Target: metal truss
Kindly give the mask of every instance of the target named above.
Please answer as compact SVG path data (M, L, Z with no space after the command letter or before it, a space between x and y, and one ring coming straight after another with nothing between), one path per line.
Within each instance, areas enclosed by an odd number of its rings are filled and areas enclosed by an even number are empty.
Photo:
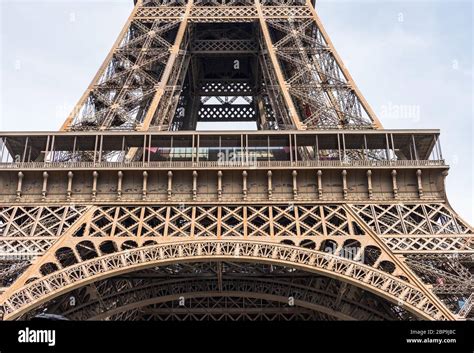
M138 309L134 309L106 318L109 320L122 320L169 321L187 321L191 320L198 321L290 321L294 320L305 321L320 319L329 319L328 315L316 313L300 308L282 309L278 302L267 301L262 304L262 299L255 298L222 297L215 297L193 298L190 302L191 308L187 309L178 309L174 308L168 303L153 305L149 307ZM235 305L234 309L230 304Z
M458 320L473 319L474 230L448 206L444 183L448 168L442 158L438 130L384 130L343 64L309 0L140 0L94 79L58 133L4 133L0 138L0 302L4 320L29 319L43 311L65 315L72 319L147 320ZM261 132L194 132L199 121L254 121ZM219 155L231 152L240 159L235 164L221 161ZM296 305L287 304L291 296Z
M395 305L391 306L371 293L327 277L309 276L303 272L292 268L248 263L197 263L159 267L116 278L99 281L60 297L42 307L28 313L23 319L29 318L46 309L48 313L60 314L74 320L103 319L112 320L119 319L124 313L137 310L143 312L150 308L160 308L162 318L177 314L176 319L186 314L196 320L200 317L191 315L207 314L208 319L217 319L224 317L230 320L251 319L265 319L265 315L270 315L273 319L278 313L296 320L295 314L302 314L309 319L375 320L414 319L408 312ZM273 309L265 310L270 302L277 305L270 305ZM173 273L174 279L170 280L169 273ZM244 269L246 276L241 276Z
M22 282L26 279L26 284L17 290L9 287L4 294L4 307L5 317L12 319L53 298L64 292L99 279L112 276L117 273L129 272L143 268L157 266L163 263L209 260L236 261L249 261L264 262L300 268L308 271L332 276L341 280L347 281L363 289L370 290L395 303L403 302L406 309L418 316L428 319L450 319L452 314L441 305L434 296L419 287L415 277L410 272L404 272L399 278L386 272L390 270L387 265L377 268L370 264L365 264L328 252L266 242L243 240L222 240L218 241L197 240L193 241L178 241L134 248L133 244L129 242L129 249L116 252L117 246L110 241L101 244L102 250L100 256L91 246L91 242L82 243L82 261L78 263L79 249L70 248L58 242L51 248L57 256L55 261L51 256L45 256L17 281ZM39 278L33 277L36 271L40 271ZM396 258L391 259L401 264ZM413 280L414 284L408 283Z
M160 244L171 244L185 239L250 240L273 245L283 244L316 250L345 259L355 260L410 282L410 275L391 253L407 255L407 264L425 283L436 286L434 290L443 299L449 298L440 294L452 293L461 296L472 292L472 281L467 262L457 264L455 256L451 260L454 270L447 272L439 268L424 255L438 260L450 252L447 244L452 244L452 234L459 234L458 227L464 227L465 238L458 239L451 253L457 254L464 251L467 255L472 254L472 231L445 206L432 204L422 205L404 205L404 209L415 213L411 215L402 215L396 205L371 205L370 210L386 210L380 214L372 213L368 219L367 206L347 205L305 205L297 204L254 206L188 206L181 204L174 206L141 206L79 207L80 213L74 208L54 207L43 209L21 207L17 209L8 208L2 212L5 226L3 245L7 246L14 242L15 248L10 248L5 252L18 257L23 253L29 258L42 255L42 260L36 263L36 269L29 268L27 275L18 282L32 283L61 269L120 250L125 252L138 247ZM33 224L56 224L52 221L63 222L61 232L71 234L55 244L59 233L54 234L48 233L45 242L41 238L28 236ZM412 227L411 233L400 233L408 227L400 226L417 216L418 227ZM398 242L394 243L392 234L398 235L406 243ZM438 224L437 233L423 224ZM428 236L422 229L430 229L435 233ZM453 311L459 311L454 302L449 302ZM17 223L22 219L27 219L21 229ZM416 244L410 236L420 234ZM385 228L377 227L373 230L373 224L384 224ZM69 220L79 220L72 228ZM26 237L14 236L20 230ZM20 274L4 279L10 282ZM439 223L439 215L443 217L444 225ZM421 240L424 246L414 246ZM416 252L418 258L408 257ZM376 243L379 236L382 243ZM419 208L426 210L420 214Z
M63 130L93 130L116 129L133 130L149 123L153 115L149 108L155 109L166 88L166 83L173 80L170 76L171 68L179 54L185 24L178 19L164 19L156 17L152 20L142 20L135 15L141 6L137 6L134 10L111 51L88 89L62 127ZM183 6L184 12L191 5Z
M182 112L193 108L185 108L186 93L191 85L185 83L185 74L194 69L188 54L229 55L246 55L251 54L261 56L260 69L254 68L263 74L259 107L260 127L266 129L372 128L381 126L375 115L361 95L331 44L310 2L283 3L251 1L194 1L145 2L139 1L111 51L88 89L62 127L63 130L106 130L111 129L134 130L146 130L151 127L160 130L192 129L192 123L182 123ZM257 24L256 33L261 32L260 49L252 38L239 39L203 40L193 34L203 31L196 26L203 24L224 24L229 22ZM216 121L237 117L244 120L257 120L257 107L241 107L226 106L213 108L200 114L201 119Z

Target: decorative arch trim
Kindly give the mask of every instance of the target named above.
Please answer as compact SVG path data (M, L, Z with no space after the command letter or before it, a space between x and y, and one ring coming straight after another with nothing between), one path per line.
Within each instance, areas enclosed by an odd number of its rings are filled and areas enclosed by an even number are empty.
M400 305L420 319L431 320L451 320L423 292L413 285L382 271L363 264L328 253L299 247L263 242L236 240L206 241L196 240L155 245L122 251L75 264L31 282L20 288L3 301L4 319L13 320L44 303L72 290L95 281L150 267L175 263L225 260L267 263L297 268L309 272L321 274L347 282L384 298L393 303Z

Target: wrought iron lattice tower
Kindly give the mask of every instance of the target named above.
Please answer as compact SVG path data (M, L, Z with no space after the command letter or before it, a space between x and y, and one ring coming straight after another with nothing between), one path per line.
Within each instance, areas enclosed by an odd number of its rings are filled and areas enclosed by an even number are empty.
M150 320L460 320L472 318L474 243L473 229L454 212L447 200L444 181L448 170L441 153L438 130L384 130L341 61L310 1L297 0L139 0L113 47L94 79L58 132L5 132L0 134L0 272L2 319L30 318L40 313L61 314L71 319ZM200 122L234 123L242 121L255 123L255 131L198 131Z

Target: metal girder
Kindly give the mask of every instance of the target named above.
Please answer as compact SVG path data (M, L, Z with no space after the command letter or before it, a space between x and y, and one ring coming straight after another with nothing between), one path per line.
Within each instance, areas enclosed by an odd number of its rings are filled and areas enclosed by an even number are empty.
M280 310L284 312L296 307L321 312L340 319L396 319L400 313L392 309L385 312L385 306L375 303L379 299L370 293L359 290L355 287L346 285L346 296L335 303L336 294L342 284L327 277L309 277L303 273L293 270L274 278L282 268L266 266L253 273L254 263L240 264L224 263L224 276L221 286L216 279L210 277L214 273L205 271L207 267L215 270L216 263L191 264L194 269L191 275L180 274L188 268L160 267L161 272L171 271L176 275L174 280L155 278L152 271L148 271L144 278L140 272L125 278L120 277L98 282L94 286L100 293L100 297L90 299L92 291L85 288L71 292L56 300L56 306L49 302L48 313L60 313L73 320L102 319L135 308L141 308L160 303L169 303L176 309L193 312L193 307L189 302L194 298L213 298L218 302L230 297L270 299L280 302ZM231 301L225 303L227 309L219 308L223 313L233 308L245 310L245 307L239 307L237 303ZM233 271L240 271L244 267L249 275L244 277ZM258 303L254 303L253 309L263 308ZM238 264L241 268L232 270ZM211 310L213 306L208 304L207 308ZM70 298L74 298L72 306ZM27 315L32 316L34 311ZM294 300L294 304L288 300Z
M236 319L414 319L447 320L472 318L473 294L474 230L452 210L446 198L444 182L447 170L439 144L439 131L385 131L340 59L310 1L248 0L139 0L100 70L60 130L84 130L76 133L36 134L6 133L0 140L0 255L1 302L5 319L28 318L41 308L82 318L136 319ZM198 121L255 121L263 132L220 132L216 134L176 131L195 128ZM176 308L177 290L192 303L190 308ZM64 306L71 292L81 301L74 310ZM237 163L217 159L223 151L241 158ZM298 305L289 309L284 304L290 292L295 294ZM215 272L202 268L202 263L216 264ZM165 273L169 281L153 282ZM124 130L122 134L104 130Z
M160 245L152 245L124 250L77 263L71 256L78 251L67 247L72 238L66 237L53 246L48 253L65 254L69 253L69 258L62 262L64 268L37 279L31 277L28 284L18 289L14 286L6 290L2 296L5 318L12 319L55 297L64 292L84 285L93 281L119 273L130 272L142 268L158 266L162 263L210 260L250 261L263 262L300 268L310 272L325 274L346 281L363 289L370 290L395 303L402 301L405 308L420 318L431 319L452 319L453 315L432 297L426 296L416 283L412 284L378 269L330 253L284 245L255 241L226 240L214 241L183 241ZM38 271L40 266L46 265L45 259L53 261L51 256L42 256L43 260L36 263L18 279L17 283L21 283ZM413 277L408 273L402 272L406 278Z
M189 1L154 6L137 4L131 16L103 65L86 92L63 126L62 130L79 129L109 129L146 130L151 127L159 129L171 129L182 128L180 124L172 126L178 107L179 96L184 84L183 78L188 69L185 58L187 50L192 55L237 55L256 54L268 56L268 60L260 61L261 66L272 66L259 71L266 77L262 88L269 97L277 95L281 97L263 100L266 107L278 112L278 117L269 112L267 118L263 117L263 128L297 129L362 127L371 128L371 124L380 125L340 61L310 3L295 5L289 7L248 1L244 6L233 3L217 6ZM262 40L260 48L255 47L255 38L214 40L188 39L195 25L202 22L222 23L240 21L249 22L258 22ZM273 93L269 86L272 81L276 84L278 93ZM266 123L269 117L273 119L283 119L278 123ZM362 117L361 104L369 116ZM285 35L276 42L277 32ZM166 102L160 103L163 97Z

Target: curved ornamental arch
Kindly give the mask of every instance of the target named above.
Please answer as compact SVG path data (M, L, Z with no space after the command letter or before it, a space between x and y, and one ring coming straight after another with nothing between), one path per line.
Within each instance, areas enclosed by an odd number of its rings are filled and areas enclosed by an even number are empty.
M168 312L164 310L165 315L176 314L176 310L186 314L193 314L193 309L192 301L205 298L210 300L212 304L204 303L199 307L205 312L212 315L212 309L218 308L218 314L235 314L237 309L239 315L244 314L246 309L250 308L253 314L261 314L260 309L264 309L259 302L252 305L228 305L226 298L235 298L279 303L278 307L273 306L273 314L287 314L296 309L310 315L312 321L316 318L343 320L395 320L395 314L380 311L381 307L371 307L368 302L373 303L373 297L351 297L341 296L336 305L334 300L339 296L337 292L332 291L333 287L327 284L344 283L324 276L318 277L313 275L310 282L303 281L297 283L281 278L262 278L235 276L224 278L221 282L216 277L171 279L154 283L136 281L124 290L113 285L109 286L105 285L107 289L101 295L89 300L82 301L81 305L75 305L65 304L58 312L72 320L114 320L118 317L127 317L127 312L136 311L158 305L173 308ZM81 293L73 291L64 295L67 303L72 298L80 297ZM82 295L86 296L91 292L84 291ZM315 278L318 285L312 285ZM387 302L383 299L384 304L384 308ZM203 313L195 310L194 313ZM94 287L97 292L99 287ZM234 321L236 316L231 316ZM397 310L398 313L405 310ZM86 289L82 287L77 290ZM219 307L219 303L224 304Z
M374 293L393 303L397 303L420 319L433 320L447 320L451 319L415 286L385 272L360 263L324 252L291 246L261 242L236 240L223 240L221 241L187 241L149 246L118 252L75 264L33 281L20 288L4 301L4 319L11 320L62 294L97 280L150 267L183 262L191 262L225 260L267 263L292 267L309 272L321 274L341 280Z

